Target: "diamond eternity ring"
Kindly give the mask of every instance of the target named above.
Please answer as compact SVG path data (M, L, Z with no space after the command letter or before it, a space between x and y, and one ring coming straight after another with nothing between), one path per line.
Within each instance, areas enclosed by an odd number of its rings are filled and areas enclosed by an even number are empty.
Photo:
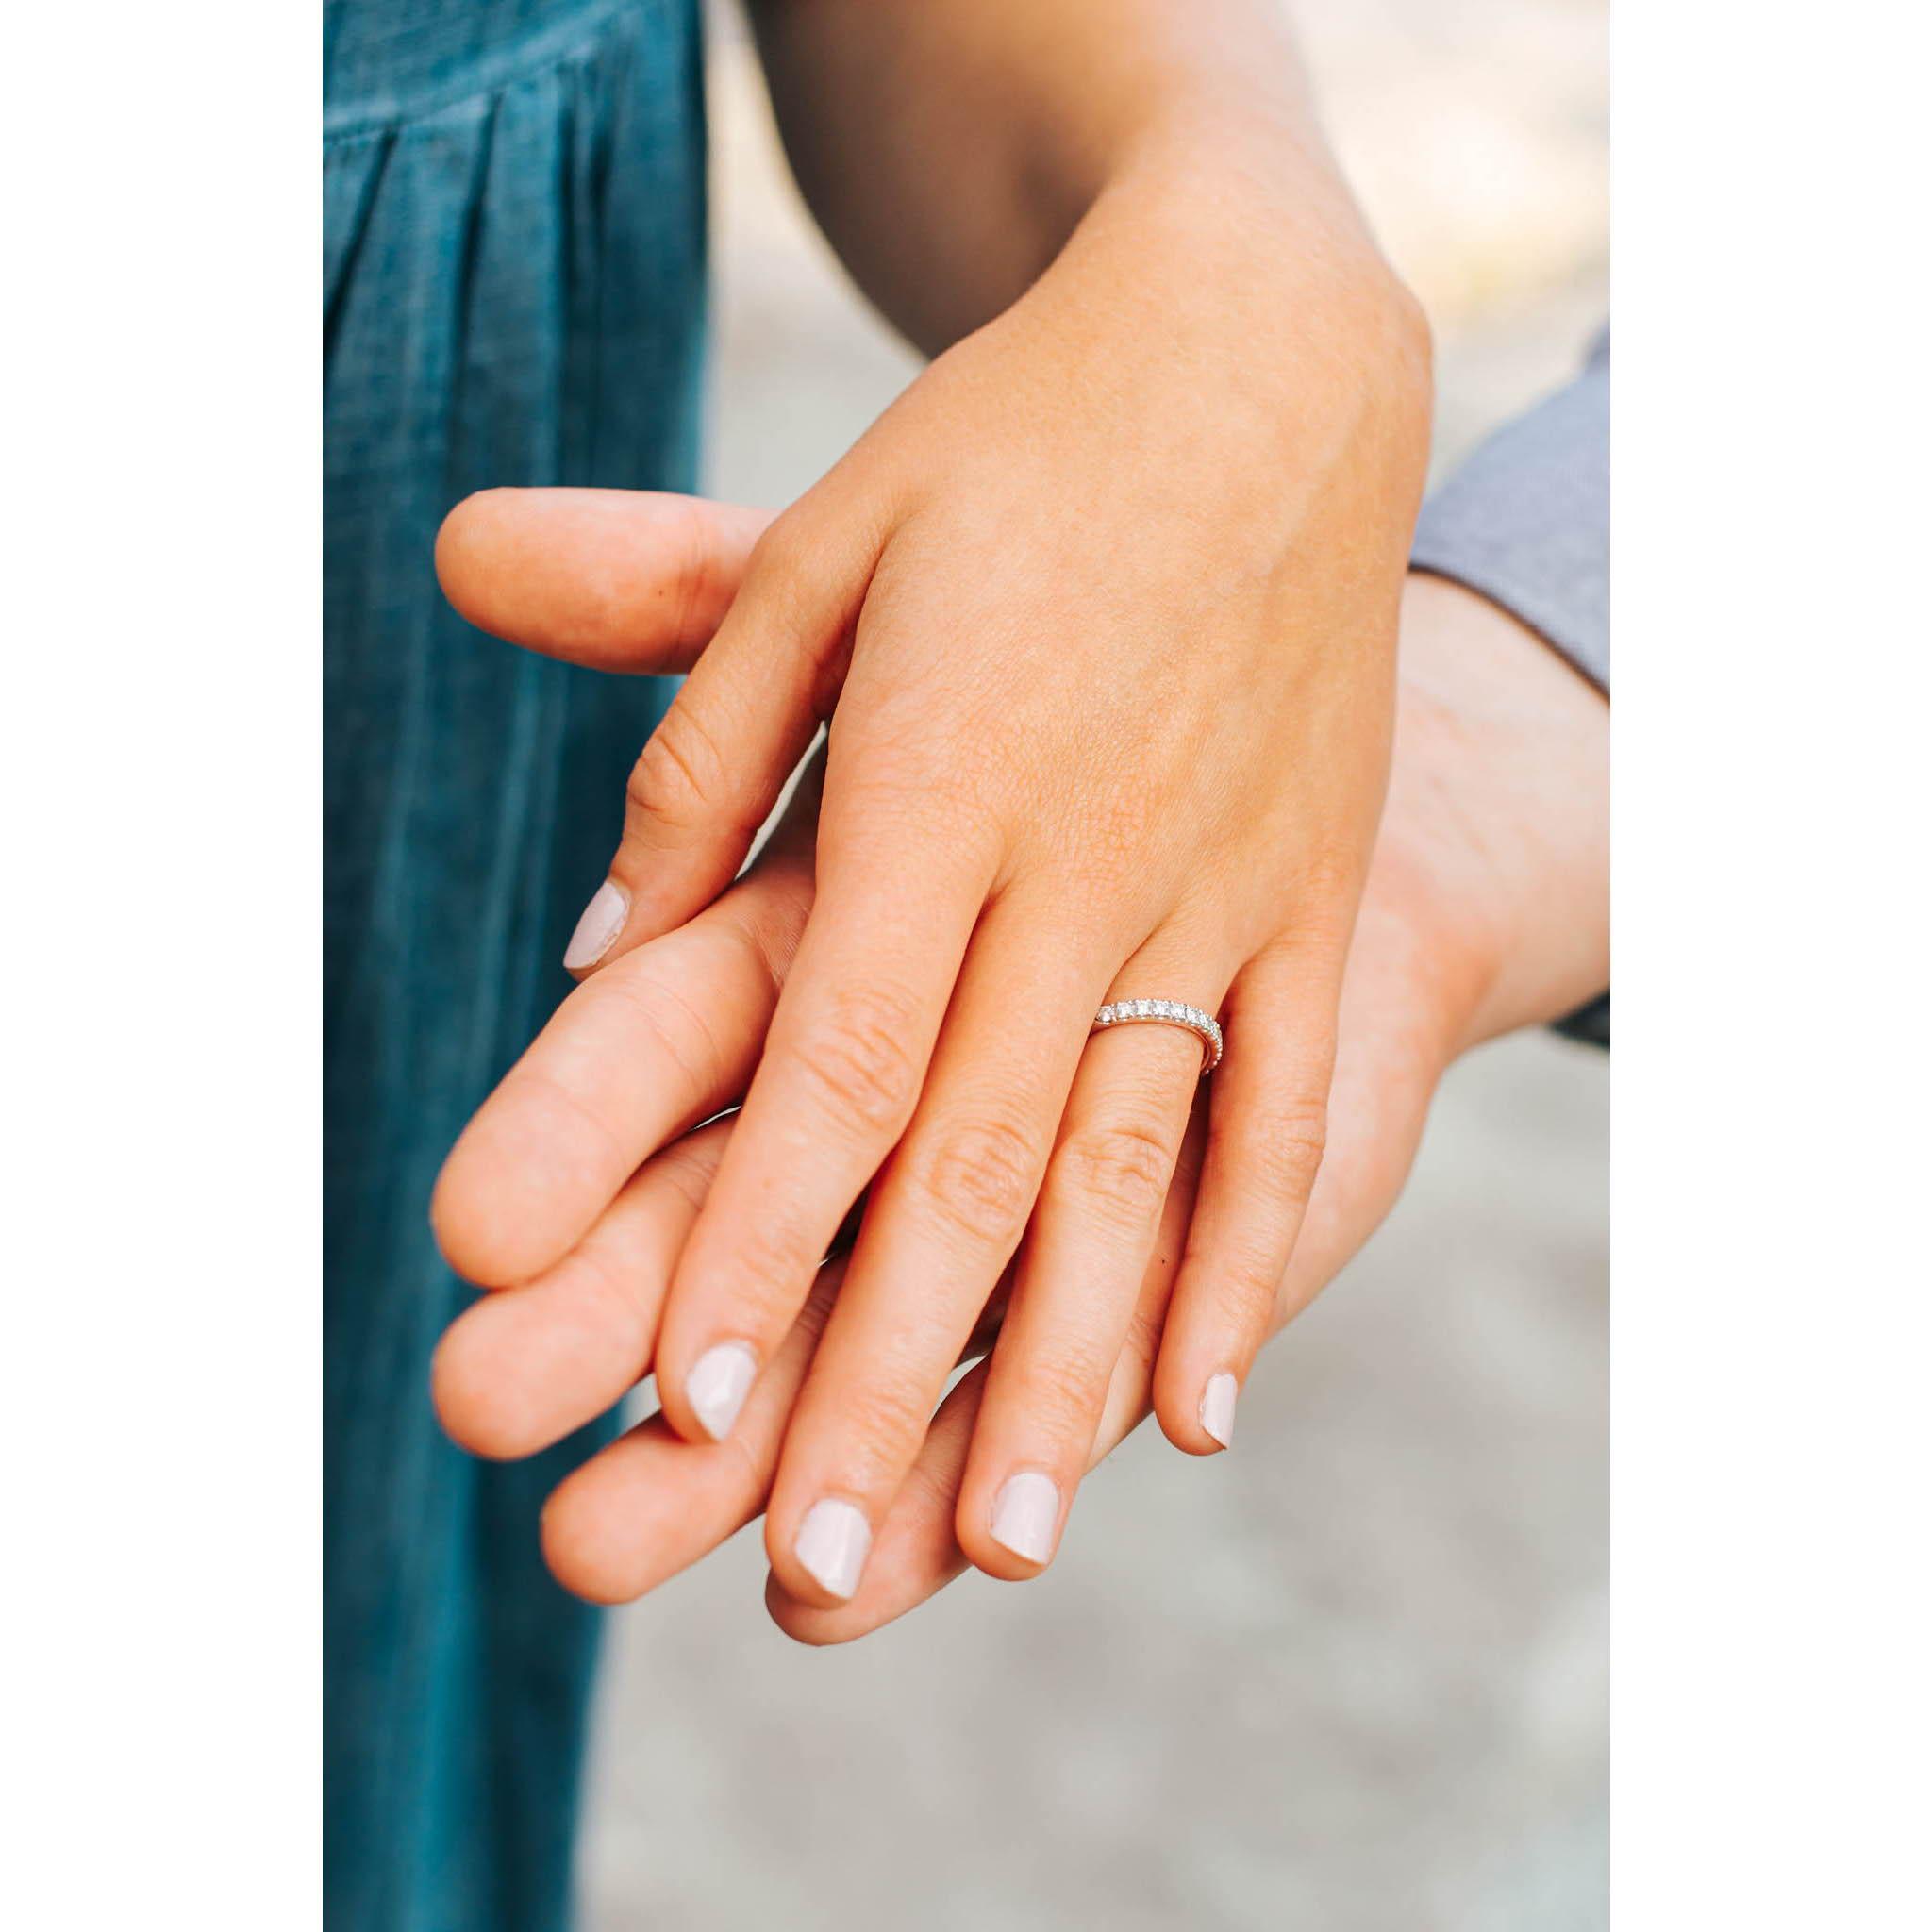
M1202 1075L1211 1073L1223 1056L1223 1032L1217 1021L1205 1011L1185 1003L1157 999L1137 999L1103 1005L1094 1018L1091 1030L1097 1032L1119 1024L1143 1022L1174 1025L1193 1033L1201 1042L1203 1057Z

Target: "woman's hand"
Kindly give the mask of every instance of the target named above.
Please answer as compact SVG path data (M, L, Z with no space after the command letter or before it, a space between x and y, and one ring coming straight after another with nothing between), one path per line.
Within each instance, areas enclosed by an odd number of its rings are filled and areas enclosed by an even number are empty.
M486 1296L454 1324L437 1356L436 1402L454 1439L476 1453L501 1457L534 1454L605 1410L644 1373L670 1265L713 1177L734 1124L727 1118L695 1129L644 1165L570 1257L528 1286ZM811 1295L725 1443L689 1443L653 1414L561 1483L543 1513L545 1558L563 1586L597 1603L630 1602L708 1553L764 1509L788 1423L845 1273L842 1257L821 1268ZM1309 1299L1383 1214L1405 1176L1438 1067L1435 988L1424 1007L1403 972L1439 964L1436 949L1402 945L1371 1008L1380 1026L1344 1041L1336 1091L1336 1137L1294 1268L1274 1309L1276 1324ZM989 1364L971 1368L930 1421L908 1480L888 1513L858 1591L833 1611L793 1598L774 1575L766 1596L774 1620L804 1641L843 1641L915 1607L968 1565L955 1525L969 1448L984 1399ZM1162 1230L1115 1364L1086 1467L1096 1465L1147 1415L1162 1326L1198 1178L1206 1118L1197 1107L1163 1212ZM769 980L752 962L756 950L782 955L803 909L784 866L747 881L728 917L753 946L721 948L722 976L699 973L697 951L653 965L654 991L703 990L711 1009L750 1033L769 1008ZM998 1316L997 1297L981 1326L991 1332ZM1378 981L1372 947L1366 985Z
M832 715L810 914L736 1129L675 1268L657 1351L658 1388L670 1425L688 1441L724 1437L802 1308L827 1244L863 1190L873 1192L844 1286L789 1429L767 1539L784 1586L808 1602L848 1595L960 1347L1029 1225L961 1499L960 1538L983 1568L1021 1576L1051 1557L1146 1267L1202 1062L1198 1041L1171 1026L1130 1025L1088 1041L1102 1001L1159 996L1225 1016L1200 1196L1164 1341L1156 1405L1173 1440L1202 1454L1220 1446L1298 1227L1322 1148L1338 988L1385 779L1398 592L1425 458L1426 386L1419 331L1367 244L1331 235L1332 255L1281 263L1284 217L1264 193L1201 196L1166 178L1104 198L1047 275L1008 312L939 359L829 475L760 539L731 610L636 768L620 850L566 961L586 972L682 925L725 888L822 718ZM441 1224L453 1261L482 1282L524 1280L561 1253L524 1229L481 1241L455 1216ZM441 547L445 571L508 516L543 516L544 504L484 497L453 516Z
M525 1287L487 1298L455 1325L438 1359L437 1401L457 1440L486 1455L532 1454L605 1409L648 1368L667 1275L730 1131L729 1122L701 1129L625 1180L677 1126L728 1105L749 1070L810 902L808 788L750 874L690 927L639 950L577 991L478 1118L439 1197L438 1221L487 1240L536 1217L538 1238L570 1247L569 1226L592 1224L571 1255ZM1472 1039L1560 1011L1594 991L1602 974L1601 702L1491 607L1443 585L1418 579L1408 591L1402 756L1350 975L1330 1158L1274 1321L1307 1301L1393 1200L1441 1064ZM485 619L608 667L672 668L689 662L753 533L746 518L675 500L587 495L568 533L551 524L544 545L474 552L466 594ZM759 1507L841 1265L831 1264L726 1446L686 1443L655 1417L566 1482L546 1515L545 1542L560 1579L582 1593L608 1601L637 1595L709 1548ZM853 1636L920 1600L964 1560L950 1526L987 1371L978 1368L948 1397L848 1611L818 1610L774 1586L774 1613L798 1635ZM1094 1460L1142 1413L1201 1148L1200 1117L1108 1388Z

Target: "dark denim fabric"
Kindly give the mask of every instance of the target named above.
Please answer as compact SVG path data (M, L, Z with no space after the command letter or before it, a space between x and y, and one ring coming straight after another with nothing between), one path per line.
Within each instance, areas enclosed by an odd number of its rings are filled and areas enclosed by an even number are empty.
M432 575L432 540L447 508L475 488L509 482L692 488L704 315L704 142L697 0L331 0L325 8L325 1207L326 1924L341 1932L548 1932L566 1924L572 1824L595 1624L542 1571L535 1540L540 1499L585 1442L523 1466L483 1467L441 1438L426 1398L429 1357L440 1331L468 1298L438 1257L425 1219L435 1170L463 1122L567 987L557 961L615 842L625 774L669 696L659 681L597 678L485 640L444 608Z

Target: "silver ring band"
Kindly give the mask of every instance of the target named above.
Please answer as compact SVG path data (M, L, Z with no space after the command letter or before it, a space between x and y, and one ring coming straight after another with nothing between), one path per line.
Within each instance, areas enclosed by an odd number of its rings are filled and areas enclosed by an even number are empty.
M1224 1035L1215 1018L1193 1006L1174 1001L1153 999L1137 999L1103 1005L1092 1023L1092 1032L1129 1023L1156 1023L1176 1026L1193 1033L1201 1042L1203 1057L1202 1075L1212 1072L1223 1056Z

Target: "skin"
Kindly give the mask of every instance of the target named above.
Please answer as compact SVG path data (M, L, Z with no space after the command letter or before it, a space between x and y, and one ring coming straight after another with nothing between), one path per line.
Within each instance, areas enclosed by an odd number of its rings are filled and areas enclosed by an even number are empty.
M795 1547L820 1504L848 1505L875 1535L916 1457L948 1372L1009 1267L1011 1309L988 1370L968 1497L1030 1471L1054 1484L1054 1541L1095 1440L1198 1091L1199 1045L1175 1028L1138 1024L1088 1040L1103 1001L1166 996L1221 1015L1229 1044L1211 1087L1198 1198L1168 1310L1156 1407L1176 1442L1211 1451L1201 1405L1210 1376L1247 1374L1323 1158L1341 978L1386 783L1401 583L1427 458L1429 351L1420 313L1378 256L1319 138L1272 8L1230 0L1068 0L1053 8L976 0L883 8L842 0L763 8L759 33L794 166L823 225L868 292L938 358L825 477L733 557L736 593L629 782L621 844L568 962L593 981L694 921L726 890L820 723L830 720L815 831L813 892L731 1135L671 1271L653 1357L668 1427L693 1443L738 1424L721 1365L771 1375L837 1229L870 1191L843 1285L791 1413L770 1507L770 1549L786 1590L828 1607L837 1587ZM435 1220L452 1264L484 1286L526 1282L562 1261L640 1149L637 1131L580 1155L567 1123L507 1199L468 1139L451 1158ZM568 656L580 642L467 602L468 559L509 542L528 558L609 511L573 492L491 492L452 514L438 557L457 605L487 626ZM1008 1576L1038 1566L993 1533L991 1515L961 1530L974 1562ZM552 1046L518 1087L518 1105L562 1115ZM626 1124L675 1127L634 1098ZM718 575L691 595L719 608Z
M1358 1248L1400 1193L1440 1074L1469 1045L1581 1005L1607 978L1607 705L1534 638L1480 598L1421 576L1407 583L1394 774L1344 985L1329 1144L1294 1256L1270 1298L1268 1331L1284 1326ZM606 1408L649 1370L673 1267L739 1129L735 1116L696 1127L742 1091L809 918L817 774L811 774L751 873L686 927L641 948L574 993L471 1130L464 1182L511 1218L558 1185L596 1203L570 1253L525 1285L484 1297L453 1326L437 1356L434 1397L456 1441L492 1457L532 1454ZM673 669L691 660L756 534L751 515L672 499L588 496L566 530L553 521L444 560L452 594L496 628L607 669ZM596 1602L630 1600L698 1558L766 1507L816 1352L850 1280L845 1258L826 1264L727 1441L692 1443L655 1415L562 1483L544 1514L544 1549L561 1583ZM985 1543L991 1491L982 1446L993 1361L979 1362L924 1425L909 1476L882 1520L858 1591L841 1606L791 1591L776 1561L767 1601L780 1626L808 1642L844 1641L904 1613L958 1574ZM1082 1468L1100 1460L1160 1399L1163 1374L1187 1383L1194 1368L1164 1346L1212 1124L1196 1104ZM977 1314L975 1354L1010 1307L998 1292ZM1002 1575L1037 1574L1041 1565L984 1566Z

